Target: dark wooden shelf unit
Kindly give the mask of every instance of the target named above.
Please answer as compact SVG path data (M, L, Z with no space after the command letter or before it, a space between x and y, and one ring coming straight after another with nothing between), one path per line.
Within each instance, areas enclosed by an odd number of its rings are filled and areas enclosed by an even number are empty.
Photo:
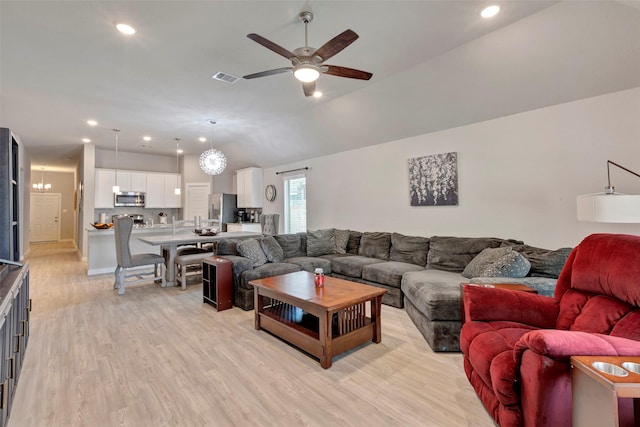
M214 256L203 260L202 272L203 280L203 302L210 304L220 311L232 308L233 304L233 289L232 266L232 262L226 259Z

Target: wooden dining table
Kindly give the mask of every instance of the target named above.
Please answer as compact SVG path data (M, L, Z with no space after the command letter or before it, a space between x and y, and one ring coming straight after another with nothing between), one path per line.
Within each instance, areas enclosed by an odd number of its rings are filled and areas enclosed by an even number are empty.
M209 243L225 239L239 239L260 238L263 234L256 232L221 232L214 236L199 235L192 231L172 234L160 235L141 236L137 237L139 241L155 246L159 246L167 251L168 257L166 260L166 286L176 286L176 275L175 260L178 246L183 245Z

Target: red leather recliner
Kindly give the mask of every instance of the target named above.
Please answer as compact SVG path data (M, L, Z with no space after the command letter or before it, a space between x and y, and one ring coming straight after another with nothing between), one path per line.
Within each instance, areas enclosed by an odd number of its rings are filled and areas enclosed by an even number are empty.
M640 356L640 236L613 234L594 234L584 239L571 253L559 277L553 298L522 292L472 286L466 286L464 292L465 318L460 337L466 375L488 412L499 426L555 427L572 426L572 408L569 358L574 355L601 355ZM622 402L621 417L633 418L633 409L630 402Z

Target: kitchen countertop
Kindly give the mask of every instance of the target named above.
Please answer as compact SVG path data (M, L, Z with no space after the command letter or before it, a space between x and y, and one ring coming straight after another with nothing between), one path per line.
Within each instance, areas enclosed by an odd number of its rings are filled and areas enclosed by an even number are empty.
M173 229L172 225L165 225L155 224L152 226L134 226L132 230L132 234L136 234L153 232L162 231L172 231ZM106 229L98 229L91 227L85 228L89 233L96 234L113 234L114 230L113 227ZM180 226L175 228L176 232L180 232L193 231L194 227L192 226Z

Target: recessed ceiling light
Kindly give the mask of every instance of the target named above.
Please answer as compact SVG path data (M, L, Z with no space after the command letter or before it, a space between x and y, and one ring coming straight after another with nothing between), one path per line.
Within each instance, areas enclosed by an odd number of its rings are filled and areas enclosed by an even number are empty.
M85 143L90 143L91 141L91 139L89 138L82 138L82 142Z
M126 35L132 35L136 33L137 31L135 28L127 24L123 23L116 23L116 28L122 33Z
M87 120L86 123L90 126L95 126L99 123L97 121L90 119L91 120Z
M483 18L489 18L493 17L498 14L500 10L500 6L498 5L490 5L482 10L480 14Z
M143 139L145 141L150 141L151 139L151 137L149 136L144 136Z
M180 154L184 153L183 152L183 149L177 149L177 153Z
M313 95L315 98L319 98L323 96L323 93L320 91L315 91Z
M201 142L206 142L206 138L204 137L200 137L197 139Z

